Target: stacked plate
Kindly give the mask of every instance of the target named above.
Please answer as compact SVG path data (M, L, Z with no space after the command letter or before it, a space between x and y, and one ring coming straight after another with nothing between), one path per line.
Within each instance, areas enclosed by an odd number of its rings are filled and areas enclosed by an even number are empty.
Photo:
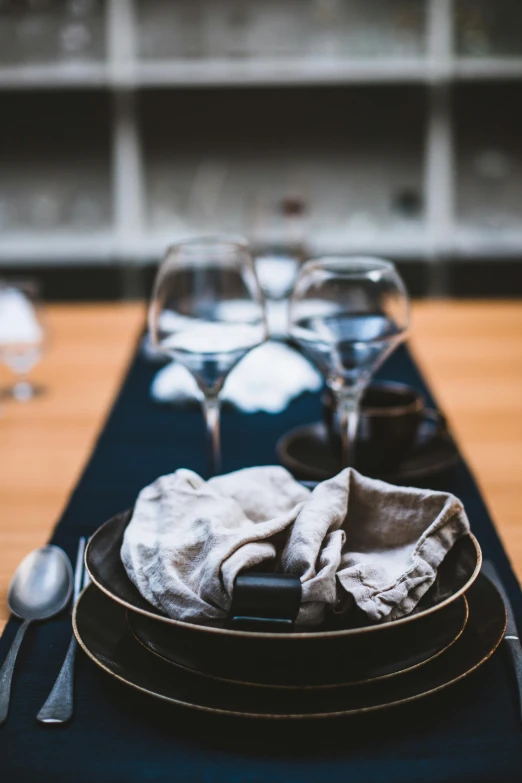
M165 616L143 598L128 577L119 556L123 535L131 515L130 510L113 518L98 530L89 543L85 561L93 583L84 591L75 609L74 626L78 642L98 666L129 685L161 699L206 711L264 718L311 718L353 714L412 701L446 687L468 675L492 655L503 637L506 620L504 605L493 585L480 574L481 551L473 535L460 539L441 564L436 581L411 616L386 624L294 633L257 633L185 623Z

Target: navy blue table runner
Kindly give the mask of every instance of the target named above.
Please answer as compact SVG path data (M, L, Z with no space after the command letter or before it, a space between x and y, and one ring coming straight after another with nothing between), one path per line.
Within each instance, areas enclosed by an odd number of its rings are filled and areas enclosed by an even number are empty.
M65 616L29 629L18 660L8 721L0 731L0 780L9 783L28 781L90 783L239 783L346 783L470 781L522 781L522 731L509 661L501 648L480 670L447 691L409 706L355 718L319 722L273 723L207 716L151 699L116 682L81 654L77 654L75 716L70 726L40 726L35 718L60 668L70 636L70 618ZM179 411L151 403L148 390L157 368L136 355L90 461L51 539L65 549L74 562L79 535L89 535L111 515L132 505L139 490L156 477L182 466L204 473L203 424L197 409ZM226 408L223 419L224 469L228 471L250 465L274 463L276 439L293 426L321 418L319 395L308 394L296 399L282 415L246 415ZM454 468L420 485L451 491L463 500L474 531L487 557L494 561L509 593L522 630L522 594L474 480L463 460ZM415 385L432 404L433 400L407 350L401 347L382 369L379 376ZM2 661L19 623L10 620L0 643Z

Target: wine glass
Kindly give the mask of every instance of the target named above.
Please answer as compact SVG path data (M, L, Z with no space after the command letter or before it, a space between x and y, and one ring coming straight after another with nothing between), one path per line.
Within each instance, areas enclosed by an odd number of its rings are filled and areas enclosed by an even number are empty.
M288 321L287 311L288 307L288 299L294 284L299 266L299 260L291 255L282 253L263 253L255 257L255 268L259 283L265 299L266 315L269 334L272 339L285 339Z
M169 247L157 274L149 314L150 337L152 346L180 362L191 372L204 395L204 409L208 441L209 475L216 475L221 469L219 426L219 395L228 373L250 350L264 342L267 337L263 298L256 276L252 259L246 241L235 237L218 236L192 239Z
M27 401L44 392L43 387L34 384L28 380L29 373L42 357L46 338L46 333L42 307L39 297L38 286L35 281L28 280L17 282L0 282L0 361L9 367L19 378L12 387L3 389L0 393L2 397L15 399L21 401Z
M332 256L309 261L301 268L290 300L289 323L290 336L321 371L337 402L341 420L342 462L344 467L354 466L360 398L373 373L407 335L409 324L409 300L404 284L392 262L370 257L338 257Z

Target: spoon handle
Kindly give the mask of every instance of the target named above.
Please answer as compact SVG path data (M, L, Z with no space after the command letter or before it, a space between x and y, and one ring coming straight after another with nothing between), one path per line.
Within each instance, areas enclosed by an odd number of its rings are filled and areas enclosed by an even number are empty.
M8 715L12 678L16 660L24 635L31 621L26 619L19 628L13 641L0 671L0 726L4 723Z
M40 710L37 715L37 721L44 723L64 723L71 719L73 714L74 696L73 684L74 672L74 662L77 644L75 636L72 636L66 656L58 676L50 693L46 701Z

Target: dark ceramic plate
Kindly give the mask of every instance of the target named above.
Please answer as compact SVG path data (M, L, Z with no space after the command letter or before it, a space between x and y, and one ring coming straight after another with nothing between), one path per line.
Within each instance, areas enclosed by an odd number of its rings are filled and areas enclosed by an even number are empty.
M297 479L322 481L335 475L341 471L340 456L332 446L329 435L323 423L317 423L299 426L285 434L278 442L276 447L279 460ZM458 450L448 430L442 429L436 419L428 416L419 428L413 447L391 473L381 474L366 469L364 474L394 483L405 483L434 475L448 469L458 462L459 458Z
M448 554L439 568L437 580L419 604L415 613L394 622L377 625L331 630L316 629L312 631L289 633L256 633L188 623L166 617L144 599L127 576L120 557L123 534L132 512L128 511L115 517L100 528L91 539L86 552L86 563L92 581L112 599L131 611L143 615L151 623L165 628L158 631L162 647L171 649L174 662L213 676L274 685L325 685L370 678L377 670L382 674L413 666L440 651L454 639L462 625L462 605L456 605L456 601L468 588L480 571L481 555L477 540L470 535L460 539Z
M392 678L372 683L312 691L306 689L286 690L271 688L253 688L246 685L222 683L176 667L153 656L134 638L128 626L125 609L92 585L83 592L76 606L73 618L74 632L79 643L88 656L105 671L131 687L168 702L208 712L248 717L271 718L323 718L361 713L407 703L436 692L458 681L476 669L493 654L504 634L506 617L502 599L491 583L481 576L470 589L467 595L470 613L466 628L458 640L444 653L422 666Z
M137 613L127 611L128 624L134 636L147 650L170 664L222 682L240 683L254 687L285 688L328 688L337 687L342 684L360 684L399 675L424 664L450 648L457 640L463 632L469 616L468 603L464 595L451 604L452 610L448 615L447 622L437 638L428 633L427 638L417 635L408 649L400 648L397 655L387 645L385 656L367 656L355 661L347 659L344 670L337 666L337 670L341 678L336 683L313 685L296 685L288 684L288 672L284 671L284 682L279 669L279 661L275 662L269 683L242 679L243 669L241 662L236 660L236 656L222 661L213 656L206 661L205 670L197 669L202 657L194 658L186 649L177 646L177 633L172 627ZM253 673L251 667L247 667L247 672Z

